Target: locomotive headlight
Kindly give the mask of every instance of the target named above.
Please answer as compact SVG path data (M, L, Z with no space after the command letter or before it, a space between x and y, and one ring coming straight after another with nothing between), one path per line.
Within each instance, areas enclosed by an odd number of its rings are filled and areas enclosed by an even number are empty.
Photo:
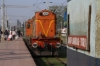
M37 48L38 46L38 44L37 43L33 43L32 46L33 48Z
M59 44L58 42L56 45L56 48L60 48L61 46L60 42Z
M44 12L42 13L44 17L45 16L49 15L49 12Z

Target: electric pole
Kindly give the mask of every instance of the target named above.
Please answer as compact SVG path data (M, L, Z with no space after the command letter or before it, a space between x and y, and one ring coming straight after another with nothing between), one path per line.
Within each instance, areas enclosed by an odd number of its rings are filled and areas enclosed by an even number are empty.
M2 16L1 16L2 28L2 32L4 32L5 28L5 7L4 0L2 0L1 13ZM4 38L4 33L2 36L3 40Z
M45 3L47 4L47 8L49 11L49 3L53 3L48 1L46 2L42 2Z

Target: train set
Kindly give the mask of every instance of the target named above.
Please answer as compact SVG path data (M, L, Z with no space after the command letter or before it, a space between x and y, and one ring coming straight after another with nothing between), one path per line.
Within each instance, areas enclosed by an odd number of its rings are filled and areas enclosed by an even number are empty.
M26 29L25 27L26 31L26 35L28 47L29 45L33 50L36 55L47 55L44 53L45 54L41 53L46 51L49 52L50 52L51 55L57 55L58 53L57 54L57 49L61 47L61 45L60 41L61 41L59 37L56 36L56 14L55 14L51 11L45 9L45 10L40 11L36 12L35 13L35 14L31 19L27 20L25 26L26 24Z

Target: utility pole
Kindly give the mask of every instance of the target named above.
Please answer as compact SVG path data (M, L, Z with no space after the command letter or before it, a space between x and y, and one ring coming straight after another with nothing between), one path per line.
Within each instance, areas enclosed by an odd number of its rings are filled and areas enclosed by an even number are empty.
M47 9L49 9L49 1L47 0Z
M4 32L4 30L5 30L9 29L7 27L7 20L9 19L7 15L7 7L16 8L29 8L33 6L28 6L16 5L5 5L5 0L2 0L2 5L0 5L1 9L0 7L1 11L1 16L2 28L1 30ZM6 6L6 10L5 12L5 8ZM5 13L6 11L6 15L5 17ZM4 37L4 36L5 35L1 36Z
M62 21L61 23L61 30L62 28Z
M3 33L5 29L5 7L4 0L2 0L1 13L2 16L1 16L2 28ZM2 36L3 40L4 38L4 33Z
M49 11L49 3L53 3L48 1L46 2L42 2L45 3L47 4L47 8Z

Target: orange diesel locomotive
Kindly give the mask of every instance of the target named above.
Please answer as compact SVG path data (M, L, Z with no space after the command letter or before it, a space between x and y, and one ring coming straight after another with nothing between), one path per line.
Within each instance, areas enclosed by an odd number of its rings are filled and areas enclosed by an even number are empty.
M55 55L57 50L57 48L59 48L61 46L60 41L60 37L59 39L56 35L56 15L52 12L48 10L43 10L39 12L36 12L34 17L26 22L26 35L31 37L30 41L31 39L30 43L34 50L35 49L36 50L37 48L38 52L35 53L40 54L44 51L48 51L52 52L52 55Z

